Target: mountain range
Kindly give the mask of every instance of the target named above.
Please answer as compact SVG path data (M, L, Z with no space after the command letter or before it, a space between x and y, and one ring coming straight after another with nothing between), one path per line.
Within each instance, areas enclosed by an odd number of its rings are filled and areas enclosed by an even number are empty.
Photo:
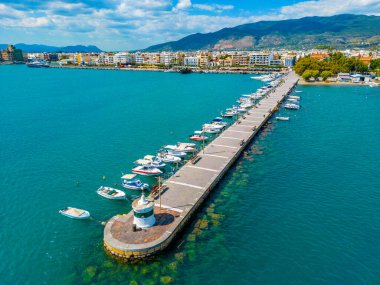
M97 47L93 45L85 46L81 45L69 46L58 47L38 44L28 44L18 43L20 44L15 44L16 48L20 49L25 52L32 52L36 53L49 52L65 52L69 53L78 52L99 52L103 51L101 50ZM8 45L9 44L0 44L0 50L5 49Z
M245 24L230 28L225 28L215 32L203 34L198 33L187 36L179 40L164 43L148 47L143 51L176 51L213 50L221 50L236 49L241 50L264 49L293 48L313 48L320 45L336 48L343 48L380 46L380 16L371 16L361 15L343 14L329 17L306 17L298 19L294 19L277 21L262 21L253 23Z

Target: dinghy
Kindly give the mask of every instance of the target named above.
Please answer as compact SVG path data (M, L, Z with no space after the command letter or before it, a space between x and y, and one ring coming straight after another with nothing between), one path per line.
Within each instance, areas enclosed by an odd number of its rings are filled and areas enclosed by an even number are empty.
M101 196L108 199L116 200L125 199L125 193L122 191L114 188L102 186L95 192Z
M121 184L124 188L132 190L145 190L149 189L149 184L141 182L141 180L137 179L133 179L138 175L136 174L126 174L121 177L122 181Z
M90 218L90 214L89 212L85 210L72 207L66 207L66 208L59 210L59 213L67 217L75 219L86 219Z

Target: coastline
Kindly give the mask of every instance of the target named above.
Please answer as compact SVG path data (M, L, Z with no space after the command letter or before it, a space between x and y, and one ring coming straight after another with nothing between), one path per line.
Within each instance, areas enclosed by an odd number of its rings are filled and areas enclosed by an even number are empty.
M50 68L58 68L77 69L100 70L105 70L128 71L141 71L164 72L179 72L179 69L172 70L170 69L151 68L143 67L139 68L131 67L122 67L96 66L50 66ZM266 74L276 72L282 72L282 69L278 70L259 70L237 69L232 69L226 68L228 69L222 69L217 70L211 69L200 69L191 71L194 73L204 73L225 74Z
M301 76L300 79L298 83L299 85L308 86L367 86L369 85L364 82L355 83L351 82L337 82L339 81L333 82L327 81L319 82L321 81L311 82L306 82Z

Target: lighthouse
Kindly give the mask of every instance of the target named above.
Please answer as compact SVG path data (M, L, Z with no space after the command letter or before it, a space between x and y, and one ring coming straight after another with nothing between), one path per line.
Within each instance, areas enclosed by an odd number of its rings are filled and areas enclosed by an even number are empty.
M146 228L150 227L154 225L156 220L154 214L154 200L149 199L145 197L144 193L143 192L140 198L135 200L132 204L134 218L133 222L137 227L142 228Z

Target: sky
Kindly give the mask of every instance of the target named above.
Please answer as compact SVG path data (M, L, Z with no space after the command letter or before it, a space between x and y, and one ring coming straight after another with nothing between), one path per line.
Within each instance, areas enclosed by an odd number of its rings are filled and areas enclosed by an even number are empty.
M309 0L305 1L295 0L148 0L55 0L51 1L23 0L0 0L0 43L11 43L44 44L58 46L75 45L79 44L88 45L95 45L104 50L112 51L131 50L145 48L151 45L179 39L190 34L213 32L225 27L232 27L241 24L266 20L278 20L298 18L309 16L328 16L345 13L373 15L380 15L380 0Z

